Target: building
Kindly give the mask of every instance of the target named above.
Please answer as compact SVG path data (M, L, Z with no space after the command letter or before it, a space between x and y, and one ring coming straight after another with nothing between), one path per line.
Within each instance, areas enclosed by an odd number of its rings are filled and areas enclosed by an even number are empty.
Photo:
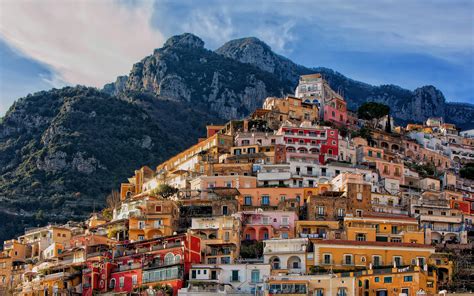
M360 270L367 269L371 266L375 267L386 266L391 266L400 267L412 265L418 265L422 266L427 264L429 257L435 253L435 249L431 245L408 243L371 241L335 240L326 240L310 239L314 250L314 268L326 270L330 269L337 270Z
M193 234L201 238L201 251L204 257L202 262L205 262L209 264L229 264L234 262L239 257L240 251L241 232L242 232L240 219L232 216L217 216L219 217L199 218L192 218L192 225L189 231Z
M324 120L332 123L338 126L345 126L348 124L347 109L347 104L344 99L336 97L329 99L326 103L324 107Z
M264 259L264 263L270 264L272 275L285 274L302 274L306 273L306 255L309 244L309 240L306 238L294 238L292 239L277 239L265 240L263 253Z
M425 270L423 266L410 266L412 267L399 268L371 269L363 271L361 275L357 276L358 286L356 295L367 296L407 295L419 295L423 292L427 295L434 295L438 292L436 282L436 272Z
M402 215L371 213L372 214L366 214L361 217L355 217L351 215L347 215L344 219L344 228L346 232L346 240L365 241L398 242L402 243L425 244L424 231L419 229L418 223L417 219L408 216Z
M256 240L261 241L276 238L286 239L295 237L295 222L298 218L297 214L292 211L269 211L257 210L255 211L246 211L236 214L242 222L242 240Z
M137 242L129 244L120 244L116 246L114 253L113 260L114 266L110 272L109 285L109 291L117 293L121 293L125 292L129 293L144 285L160 285L170 287L173 295L177 295L179 289L183 287L185 280L188 276L192 264L201 262L201 251L200 238L190 234L182 234L145 241Z
M294 296L315 295L315 296L330 295L345 296L356 295L357 290L356 279L353 274L331 274L309 275L272 275L268 280L266 295L290 295Z
M189 276L188 287L180 289L178 295L182 296L203 295L212 295L210 294L225 295L231 294L238 295L261 295L265 289L265 285L264 281L270 276L270 265L262 263L254 263L252 264L217 264L213 265L205 264L193 264Z
M273 112L277 120L280 124L286 121L300 123L305 120L309 121L314 122L319 119L319 110L316 104L309 103L302 99L290 96L283 98L278 98L272 97L266 98L263 104L263 109L269 110Z

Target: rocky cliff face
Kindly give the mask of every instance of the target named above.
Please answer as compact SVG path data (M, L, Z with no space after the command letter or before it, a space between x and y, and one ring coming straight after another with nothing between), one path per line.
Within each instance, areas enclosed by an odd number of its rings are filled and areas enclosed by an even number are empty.
M213 112L219 117L227 119L243 117L259 106L267 96L278 95L283 95L291 91L288 83L283 83L275 76L256 67L229 59L204 48L204 41L191 34L183 34L169 39L162 48L155 50L153 54L134 65L127 79L120 78L113 84L106 85L103 90L127 99L131 92L145 92L153 95L159 100L169 100L188 103L200 108L204 108Z
M299 76L302 74L314 73L312 70L296 64L290 60L273 52L268 45L256 38L251 37L249 38L245 38L233 40L226 43L215 51L217 53L240 62L253 65L264 71L274 74L282 81L288 81L293 85L297 85Z

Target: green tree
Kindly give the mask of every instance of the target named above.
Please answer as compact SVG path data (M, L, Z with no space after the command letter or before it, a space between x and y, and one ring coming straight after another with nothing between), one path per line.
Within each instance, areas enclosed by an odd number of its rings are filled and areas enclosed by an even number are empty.
M359 107L357 112L360 119L367 120L372 128L376 128L379 124L380 119L386 116L389 116L390 112L390 108L386 105L374 102L369 102L365 103ZM390 125L389 125L384 127L387 128L385 129L390 128Z
M152 194L156 195L162 198L166 199L172 196L178 192L178 189L174 187L167 184L160 184L157 188L152 191Z
M460 172L460 176L467 179L474 180L474 163L469 163L465 165L461 168Z
M389 115L390 111L390 107L386 105L380 103L372 102L368 102L363 104L358 108L358 118L366 120L379 119L387 115Z

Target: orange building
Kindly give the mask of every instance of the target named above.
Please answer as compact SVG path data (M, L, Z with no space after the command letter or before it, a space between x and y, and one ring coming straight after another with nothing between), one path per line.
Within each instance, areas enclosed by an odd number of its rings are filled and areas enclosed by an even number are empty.
M136 241L145 240L172 235L177 228L178 208L175 201L166 199L161 199L150 197L148 197L137 207L138 211L130 212L129 223L129 240Z

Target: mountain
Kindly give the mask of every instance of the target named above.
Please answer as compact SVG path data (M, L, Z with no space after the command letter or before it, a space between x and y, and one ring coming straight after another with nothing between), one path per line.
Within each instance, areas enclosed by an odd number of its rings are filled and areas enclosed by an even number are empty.
M274 75L248 64L237 62L204 48L204 41L191 34L185 34L172 37L160 49L156 49L154 53L134 65L128 77L122 76L114 83L104 86L104 90L110 93L129 100L131 93L144 93L154 96L158 100L170 100L184 103L216 113L220 118L229 119L244 117L259 106L266 96L281 96L292 92L292 84L288 82L283 82Z
M217 53L240 62L249 64L275 75L282 81L290 81L292 90L296 87L299 75L311 73L321 73L333 89L343 94L347 101L349 109L356 110L363 102L373 101L390 105L392 114L400 125L410 121L423 122L429 117L444 117L447 122L455 123L459 128L474 128L474 105L445 102L445 98L441 91L432 86L423 86L412 91L393 85L387 85L375 86L351 79L333 70L321 67L317 68L308 68L297 64L286 58L274 53L268 45L256 38L243 38L230 41L216 50Z
M231 119L244 117L260 105L267 96L282 96L293 93L300 74L321 72L335 90L340 90L347 99L350 108L354 110L365 101L378 101L390 105L392 113L399 122L411 120L422 121L431 116L443 116L462 127L473 127L474 106L467 104L447 103L442 93L433 86L425 86L413 91L392 85L374 86L353 80L328 68L308 68L294 63L290 60L274 53L268 45L255 38L247 38L230 41L215 51L206 49L202 40L190 33L172 37L160 48L134 65L128 76L121 76L101 90L80 86L40 92L17 100L0 121L0 240L8 238L22 231L24 227L55 221L61 222L70 219L83 219L91 210L103 207L106 195L116 188L138 168L144 165L152 167L196 142L198 138L205 135L205 125L209 123L219 124Z

